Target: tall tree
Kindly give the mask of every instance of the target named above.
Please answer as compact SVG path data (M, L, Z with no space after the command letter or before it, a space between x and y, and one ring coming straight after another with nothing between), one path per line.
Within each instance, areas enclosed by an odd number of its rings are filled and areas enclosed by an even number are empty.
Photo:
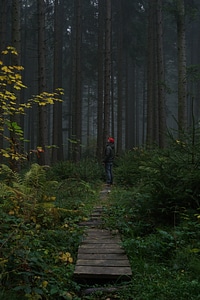
M123 105L122 107L123 91L123 79L122 75L123 63L123 38L122 9L122 0L118 0L118 35L117 64L117 83L118 89L117 87L118 93L118 98L117 105L118 103L117 114L117 153L121 154L122 150L122 113Z
M64 8L63 4L63 0L57 1L59 0L55 0L54 7L54 63L54 91L58 88L62 87L62 58L63 38L63 12ZM63 160L63 145L62 122L62 103L58 102L54 104L53 109L53 144L56 148L53 148L52 156L52 160L55 164L58 160Z
M148 49L147 56L148 54L147 77L147 130L146 141L147 145L151 146L154 140L154 106L155 96L154 92L155 72L155 68L154 55L155 51L154 46L154 5L155 1L150 1L149 4L148 28Z
M38 90L39 94L47 90L46 87L46 58L45 53L46 55L45 34L45 1L43 0L37 0L38 14ZM39 126L38 139L39 145L37 146L42 148L44 152L40 152L39 163L43 165L49 165L50 163L50 159L48 147L49 128L48 125L48 115L47 106L40 106L40 104L38 108L39 114Z
M21 5L20 6L21 2L20 0L12 0L12 9L11 13L12 17L12 25L11 29L12 33L12 45L16 50L18 54L19 55L13 55L12 58L11 64L14 66L20 66L21 64L21 33L20 35L21 29L20 17ZM11 148L14 153L22 151L21 150L21 144L20 140L15 131L14 126L15 123L19 125L20 125L20 115L14 112L13 115L10 116L11 124L13 124L13 130L11 130L10 135L11 139L10 143ZM16 108L19 106L20 102L20 91L13 91L11 92L15 92L16 98ZM11 160L11 165L14 170L18 170L19 169L19 165L17 161L15 160Z
M82 80L81 57L82 35L82 19L81 0L75 0L74 7L75 27L74 50L75 56L73 62L73 88L72 95L73 99L72 104L72 137L74 140L72 144L72 150L73 160L76 161L80 160L81 154L82 127Z
M175 0L177 7L177 37L178 59L178 121L179 133L181 134L184 129L186 128L187 124L187 88L186 67L186 46L185 25L185 7L184 0Z
M104 51L104 19L103 15L104 11L104 1L106 0L99 0L98 3L98 96L97 117L97 149L96 154L99 161L102 157L103 149L104 142L103 144L103 96L104 84L103 80L104 76L104 59L103 55Z
M110 106L111 78L111 17L112 19L111 10L111 0L107 0L106 3L106 11L105 40L105 75L104 96L104 125L103 134L104 142L104 146L110 132Z
M148 40L148 62L147 85L147 90L148 94L147 101L147 144L150 146L156 143L160 147L164 147L165 145L166 122L165 101L165 93L164 88L165 84L164 67L163 43L162 22L162 0L154 0L149 3L149 17Z
M165 84L164 63L163 44L163 27L162 22L163 24L162 15L162 0L157 0L157 27L156 25L157 31L157 49L158 57L157 61L158 69L158 110L159 122L158 120L159 128L159 139L158 144L159 142L159 147L164 148L166 143L166 138L165 140L166 132L166 120L165 99L165 92L164 88Z
M8 5L8 1L6 0L2 0L1 6L0 9L0 14L1 12L0 18L1 22L0 23L0 42L1 40L0 47L0 60L1 58L1 54L2 50L4 50L6 46L6 41L7 23L8 25L7 19L8 15L7 11ZM4 135L0 134L0 149L4 148L3 147L3 136ZM2 115L1 104L0 106L0 115ZM0 162L2 162L2 156L0 156ZM0 124L2 126L3 128L3 124Z

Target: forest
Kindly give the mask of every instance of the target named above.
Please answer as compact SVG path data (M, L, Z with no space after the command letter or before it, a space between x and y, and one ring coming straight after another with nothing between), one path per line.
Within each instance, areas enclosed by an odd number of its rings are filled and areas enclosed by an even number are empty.
M200 4L198 0L35 0L0 0L0 204L0 299L13 300L104 300L108 299L133 300L200 300L200 133L199 129L200 57L198 53L200 42ZM105 182L105 171L102 163L107 137L114 137L116 154L113 165L114 183L103 208L103 227L119 232L133 272L133 277L127 282L107 283L106 287L115 287L114 292L99 290L87 296L83 292L90 283L81 284L75 281L73 277L78 248L83 236L84 228L78 225L88 219L95 205L99 204L99 194Z
M5 83L5 66L20 65L22 69L14 69L14 73L20 74L23 85L18 88L14 107L12 108L13 118L23 131L23 140L18 146L19 133L15 132L16 136L11 143L15 151L28 153L40 146L44 151L42 164L48 164L67 159L77 161L82 157L89 155L101 159L107 136L114 136L116 140L117 154L134 147L157 145L162 148L166 146L168 132L175 137L179 137L186 130L194 125L198 125L199 111L198 99L199 89L199 56L197 51L199 43L199 1L180 1L176 0L162 1L96 1L61 1L1 0L1 23L0 27L1 51L6 51L7 47L14 47L18 55L9 56L1 52L1 60L4 65L1 82L5 90L1 93L11 89L10 81ZM45 92L53 93L62 88L63 93L55 105L35 105L32 110L18 111L18 106L27 104L36 95L41 95ZM7 147L7 139L3 133L0 137L0 148ZM3 124L6 132L9 128Z

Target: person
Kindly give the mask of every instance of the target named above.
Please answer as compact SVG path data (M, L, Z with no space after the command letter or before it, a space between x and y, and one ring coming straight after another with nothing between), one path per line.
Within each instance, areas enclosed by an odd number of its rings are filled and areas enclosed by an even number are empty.
M105 150L105 154L104 159L103 161L105 166L106 180L107 185L109 186L113 184L113 175L112 170L113 162L115 154L114 138L110 137L109 137L107 141L106 147Z

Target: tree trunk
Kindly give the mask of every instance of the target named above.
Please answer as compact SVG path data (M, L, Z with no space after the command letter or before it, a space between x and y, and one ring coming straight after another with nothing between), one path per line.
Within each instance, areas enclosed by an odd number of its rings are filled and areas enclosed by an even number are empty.
M123 83L122 78L123 78L122 74L123 58L123 43L122 14L122 0L118 0L118 40L117 57L118 55L117 64L118 73L117 76L117 83L118 95L117 122L117 153L120 154L122 153L122 112L123 106L122 108L123 88Z
M38 90L39 94L45 91L46 89L46 74L45 72L46 68L45 45L45 4L44 0L37 0L38 8L38 61L38 76L39 74L38 83ZM48 115L47 106L40 106L38 107L39 113L39 127L38 140L39 144L38 147L42 147L42 148L44 152L40 152L38 162L42 165L49 165L50 163L50 159L48 147L48 138L49 134L48 125Z
M111 0L106 0L106 18L105 39L105 83L104 90L105 88L104 97L104 130L103 134L104 142L104 147L110 132L110 101L111 81Z
M56 0L54 4L55 8L54 19L54 71L54 90L55 90L62 87L62 58L63 36L63 26L62 28L63 20L63 0L61 1ZM58 102L56 102L53 106L53 145L56 147L53 147L52 155L52 159L53 163L63 160L63 145L62 122L62 103Z
M81 56L82 34L82 28L81 23L82 25L81 19L82 21L81 10L81 0L76 0L74 6L75 4L75 37L74 39L75 45L74 49L75 55L73 67L74 82L74 86L72 94L73 99L72 104L72 112L73 110L72 117L72 136L73 140L72 145L72 159L75 161L79 161L81 156L81 151L82 129L82 87L81 60Z
M98 3L98 97L97 118L97 148L96 152L97 158L100 161L102 159L103 153L103 125L103 94L104 86L103 82L104 74L104 61L103 57L104 49L104 20L103 16L104 10L104 4L103 6L104 0L99 0Z
M153 38L154 32L153 34L154 29L153 22L153 11L152 2L149 2L149 8L148 27L148 57L147 76L147 131L146 142L147 146L151 146L153 142L153 92L153 44Z
M178 57L178 121L179 135L181 136L183 130L186 128L187 124L187 88L186 67L186 51L185 30L185 11L184 0L176 0L177 8L177 35Z
M165 97L164 84L165 80L164 71L164 65L163 44L163 40L162 19L162 0L157 0L157 48L158 58L157 62L158 68L158 106L159 126L159 147L164 148L166 144L165 138L166 134L166 122L165 101Z
M2 59L1 54L2 50L4 50L6 46L6 37L7 19L7 0L2 0L2 3L0 8L1 16L0 21L1 19L0 28L0 42L1 40L0 47L0 59ZM4 135L0 134L0 149L3 149L3 136ZM2 163L3 162L2 155L0 155L0 163ZM2 115L2 110L0 105L0 115ZM4 125L0 123L0 126L2 126Z
M21 27L20 20L20 8L21 10L20 4L20 0L12 0L12 45L17 51L18 55L12 55L12 60L11 64L14 66L20 66L21 64L21 36L20 31ZM21 142L15 131L11 131L10 134L11 144L11 148L14 153L20 153L21 151ZM14 159L13 158L10 162L13 170L18 171L20 170L20 166L19 162ZM11 122L17 123L20 127L20 115L14 113L10 118ZM20 91L13 90L14 94L15 92L16 98L16 111L19 106L20 102L20 95L21 95Z

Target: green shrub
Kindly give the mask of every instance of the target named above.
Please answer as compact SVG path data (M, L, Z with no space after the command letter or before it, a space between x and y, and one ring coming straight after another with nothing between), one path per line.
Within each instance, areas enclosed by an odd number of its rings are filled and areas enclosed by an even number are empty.
M126 153L122 158L118 159L115 171L115 179L118 185L126 186L129 189L133 187L139 189L139 195L134 195L137 204L147 209L158 222L165 222L169 224L173 223L175 218L178 223L179 221L179 215L186 209L197 209L200 204L200 183L200 171L198 157L200 156L200 152L199 148L183 144L174 141L167 149L155 149L151 150L135 149Z
M54 165L49 171L48 176L58 180L70 179L74 178L76 180L82 180L86 182L93 183L98 182L101 180L102 176L102 166L99 165L98 162L93 159L91 159L85 158L87 159L82 159L80 162L74 163L70 161L66 161L60 162Z
M0 213L1 239L0 260L1 282L2 283L0 295L1 299L28 299L32 300L49 299L68 299L77 292L78 293L80 287L73 280L73 272L78 246L82 237L83 232L83 228L77 225L87 217L96 200L97 195L89 183L75 178L71 178L61 181L56 181L52 176L48 176L49 171L37 164L33 164L30 169L22 175L17 176L6 167L1 169L2 173L4 179L1 183L0 196ZM8 181L8 176L3 175L8 171L9 179L12 174L12 181Z

